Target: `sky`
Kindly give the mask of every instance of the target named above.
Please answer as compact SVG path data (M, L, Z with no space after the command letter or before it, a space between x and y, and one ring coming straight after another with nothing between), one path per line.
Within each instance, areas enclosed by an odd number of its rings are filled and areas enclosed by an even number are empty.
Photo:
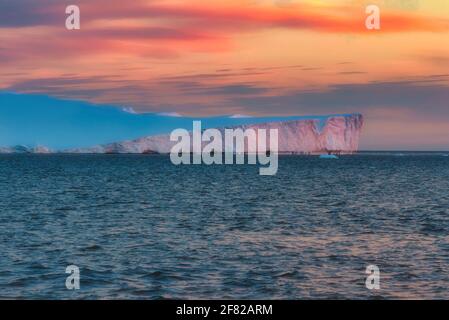
M207 116L229 114L265 116L315 115L360 112L366 118L360 149L371 150L449 150L449 1L445 0L301 0L202 0L135 0L126 2L114 0L1 0L0 5L0 91L43 94L55 97L125 107L138 112L174 112L189 116ZM378 4L381 14L381 30L367 30L365 26L367 4ZM78 4L81 12L81 30L66 30L65 7Z

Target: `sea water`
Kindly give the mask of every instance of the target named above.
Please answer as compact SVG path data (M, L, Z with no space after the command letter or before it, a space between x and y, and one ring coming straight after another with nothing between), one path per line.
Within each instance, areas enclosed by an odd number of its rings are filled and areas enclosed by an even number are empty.
M259 176L257 166L243 165L215 166L200 165L174 166L168 156L138 155L0 155L0 298L55 299L91 299L110 298L139 299L184 298L298 299L317 298L449 298L449 159L439 154L406 154L400 157L381 153L368 155L342 156L334 162L316 157L280 156L278 173L274 176ZM365 286L367 265L377 265L380 271L380 290L370 290ZM68 290L65 285L68 265L77 265L80 271L80 290Z

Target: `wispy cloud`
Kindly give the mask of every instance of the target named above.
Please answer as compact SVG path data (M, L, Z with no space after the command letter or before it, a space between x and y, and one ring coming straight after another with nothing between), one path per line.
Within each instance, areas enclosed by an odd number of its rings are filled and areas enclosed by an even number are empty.
M166 2L137 0L127 3L118 0L78 1L78 5L82 8L82 30L75 33L67 33L64 28L64 7L72 1L59 1L5 0L0 3L0 39L9 48L15 47L18 51L30 49L33 55L43 53L55 56L75 52L82 54L104 52L111 50L137 54L150 54L162 42L173 42L181 49L180 42L189 42L187 49L211 51L219 49L225 50L232 47L227 41L244 32L251 32L276 28L331 33L350 33L369 34L364 25L365 16L360 7L338 6L319 7L303 4L287 7L250 5L251 1L227 5L212 3L169 4ZM407 12L400 13L385 11L382 16L382 35L394 32L436 32L449 30L449 24L447 19L419 15ZM34 31L13 31L15 29L37 27ZM11 32L17 32L17 37L11 37Z
M197 27L202 30L206 24L208 30L235 30L279 27L297 29L309 29L326 32L365 32L363 6L358 7L337 4L317 7L308 3L292 4L285 6L261 6L249 1L230 2L230 4L207 2L173 3L165 1L154 1L136 0L126 3L116 0L80 0L76 2L83 9L83 21L88 24L99 20L128 19L174 19L183 26ZM0 5L1 18L0 27L15 27L37 25L54 26L60 23L65 6L74 2L65 0L60 1L44 0L37 1L31 0L4 0ZM383 24L385 32L410 31L442 31L448 29L448 20L423 16L408 12L391 11L387 9L383 14Z
M306 90L302 89L285 94L278 94L270 96L254 96L249 98L243 97L234 99L232 103L239 103L245 111L253 113L270 113L274 110L286 114L329 113L337 109L343 112L367 112L378 109L386 110L390 107L393 113L397 110L406 110L423 118L434 119L449 121L449 110L448 106L449 96L449 76L433 76L410 80L360 83L354 83L335 85L317 90Z

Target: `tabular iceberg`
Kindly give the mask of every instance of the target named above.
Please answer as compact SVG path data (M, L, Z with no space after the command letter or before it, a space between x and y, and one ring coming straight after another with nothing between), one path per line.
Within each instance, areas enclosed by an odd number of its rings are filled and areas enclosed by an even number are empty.
M139 114L120 107L94 105L84 102L58 99L40 95L17 94L0 92L0 153L43 153L60 152L83 153L168 153L176 142L170 142L169 135L174 129L181 128L188 130L192 128L193 121L200 120L204 129L214 128L222 131L228 128L278 129L279 143L279 153L321 153L325 152L352 153L358 150L359 140L364 118L359 114L324 115L316 116L257 117L230 116L198 117L183 117L177 114L166 113L162 114L148 113Z
M315 119L308 117L304 119L268 122L227 127L225 128L258 129L277 129L279 138L278 147L280 153L308 154L329 152L330 153L355 153L358 149L360 136L363 125L363 116L359 114L320 116ZM81 148L66 150L67 152L78 153L135 153L139 154L150 153L169 153L171 149L176 142L170 141L170 137L168 133L166 134L143 137L138 139L96 146L89 148ZM224 131L225 127L218 127L217 130Z

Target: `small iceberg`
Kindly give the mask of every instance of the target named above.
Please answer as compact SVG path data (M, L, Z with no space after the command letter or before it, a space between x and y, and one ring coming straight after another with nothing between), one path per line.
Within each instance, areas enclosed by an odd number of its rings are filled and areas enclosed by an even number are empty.
M321 159L339 159L338 156L331 154L323 154L318 157Z

